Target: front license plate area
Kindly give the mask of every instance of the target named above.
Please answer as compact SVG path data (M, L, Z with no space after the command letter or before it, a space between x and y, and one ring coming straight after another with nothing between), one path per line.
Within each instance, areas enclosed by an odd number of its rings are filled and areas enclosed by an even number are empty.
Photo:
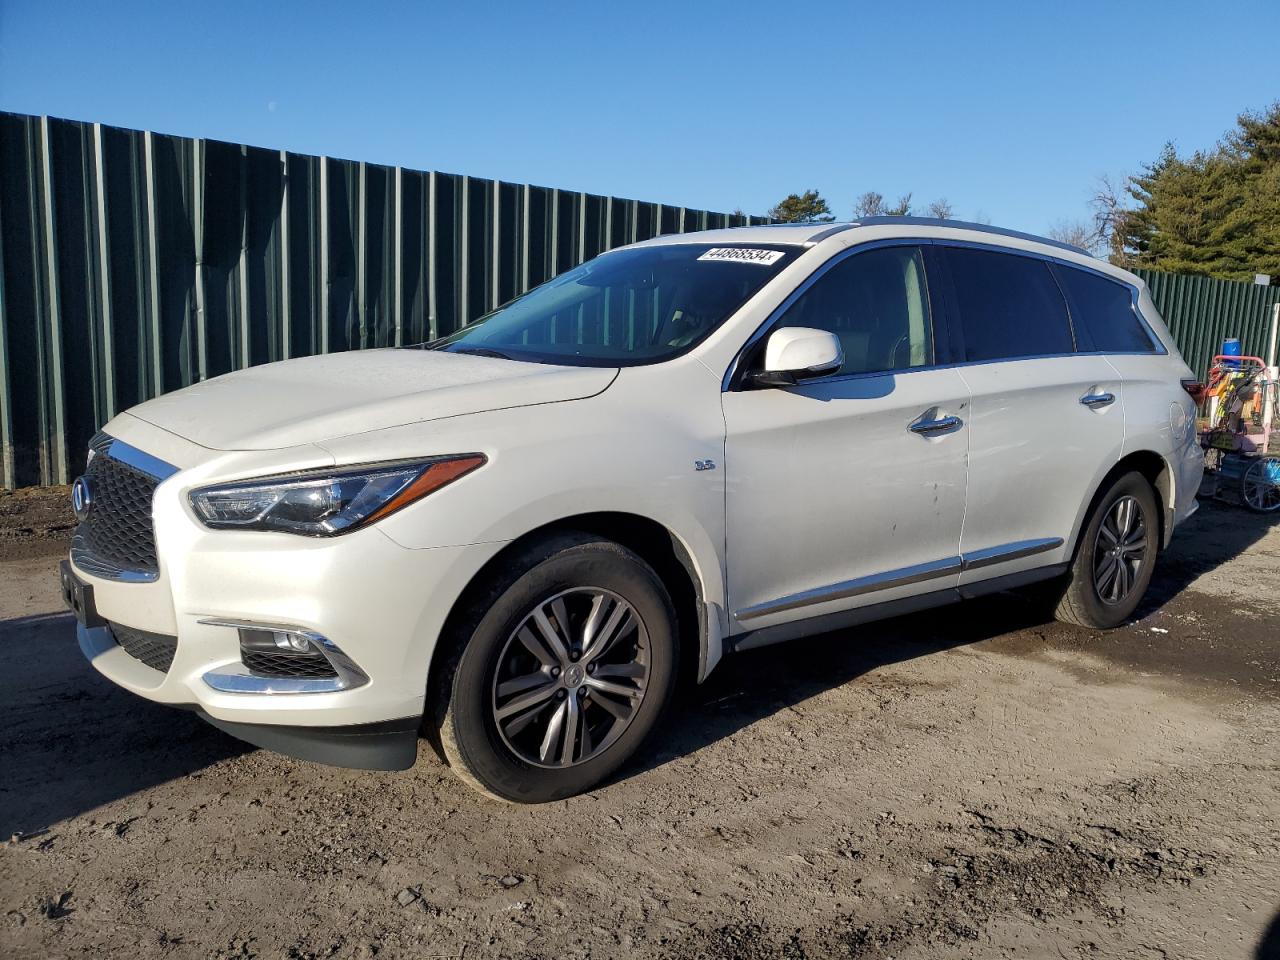
M94 602L93 587L81 580L72 569L69 561L63 560L60 564L60 578L63 597L65 604L74 614L78 622L88 628L106 627L106 622L98 613Z

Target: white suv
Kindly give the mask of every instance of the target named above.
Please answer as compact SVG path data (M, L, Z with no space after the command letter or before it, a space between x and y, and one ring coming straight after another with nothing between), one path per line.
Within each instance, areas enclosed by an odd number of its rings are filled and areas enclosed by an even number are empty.
M886 217L854 223L756 227L666 236L607 253L547 283L451 336L424 346L306 357L229 374L142 404L107 423L73 492L79 525L62 580L84 654L113 682L151 700L194 709L215 726L255 744L307 759L373 769L408 768L424 732L467 783L506 801L549 801L587 789L615 771L655 727L680 678L702 681L725 653L1045 580L1061 619L1102 629L1130 617L1175 526L1193 512L1202 467L1186 368L1140 279L1067 246L980 225Z

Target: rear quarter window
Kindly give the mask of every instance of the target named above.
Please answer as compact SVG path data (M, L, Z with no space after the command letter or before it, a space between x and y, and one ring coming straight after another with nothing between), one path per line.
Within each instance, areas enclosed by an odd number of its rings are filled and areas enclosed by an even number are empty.
M1145 326L1134 310L1131 287L1091 272L1062 265L1054 265L1054 271L1068 299L1080 350L1117 353L1156 352L1157 348Z
M1075 347L1065 301L1046 261L1015 254L956 247L946 251L963 333L965 361L974 362L1071 354Z

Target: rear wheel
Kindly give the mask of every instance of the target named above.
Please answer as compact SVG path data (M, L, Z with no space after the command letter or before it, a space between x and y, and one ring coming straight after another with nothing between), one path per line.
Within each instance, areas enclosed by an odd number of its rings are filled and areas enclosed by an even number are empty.
M1155 496L1150 484L1141 474L1132 471L1116 479L1098 501L1082 533L1063 593L1056 606L1055 616L1062 621L1096 629L1108 629L1119 625L1130 617L1147 591L1158 552L1159 523Z
M616 543L586 535L557 535L525 551L471 605L452 638L457 650L440 689L443 711L438 719L441 748L449 764L465 782L491 796L512 802L544 802L583 792L610 775L639 748L666 708L674 685L677 644L674 612L668 594L653 570L637 555Z

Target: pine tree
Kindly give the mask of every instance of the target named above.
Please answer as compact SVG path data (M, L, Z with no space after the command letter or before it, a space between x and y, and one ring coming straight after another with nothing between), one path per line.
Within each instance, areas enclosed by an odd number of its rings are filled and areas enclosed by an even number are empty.
M772 219L784 222L829 222L833 220L827 201L821 197L816 190L809 190L801 194L791 194L769 211L768 216Z
M1128 182L1128 192L1137 205L1117 215L1113 260L1127 265L1240 280L1250 280L1255 273L1267 273L1280 280L1280 101L1261 113L1240 115L1236 127L1214 149L1180 157L1172 144L1167 144L1158 158Z

